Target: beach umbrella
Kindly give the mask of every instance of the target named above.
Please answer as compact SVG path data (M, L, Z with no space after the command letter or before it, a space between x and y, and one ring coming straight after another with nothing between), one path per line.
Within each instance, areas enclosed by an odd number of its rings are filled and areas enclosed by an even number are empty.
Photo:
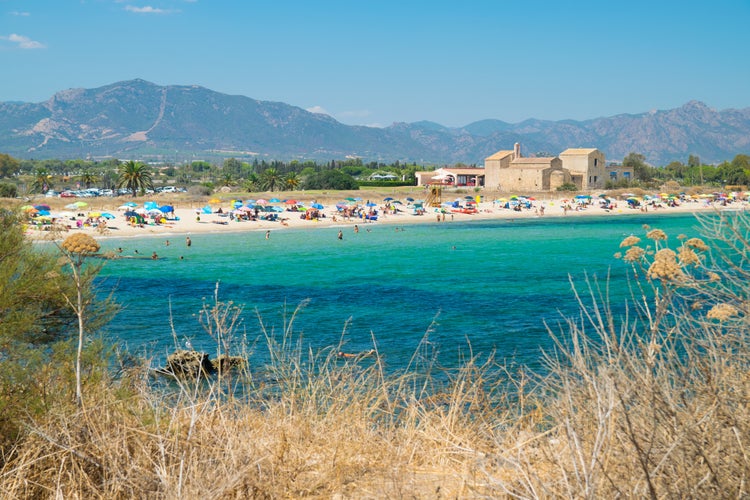
M115 215L114 215L110 213L106 213L106 212L101 214L101 217L108 219L114 219L116 218Z
M148 202L144 202L143 207L144 208L148 211L149 210L156 209L158 208L158 204L156 202L150 201L146 201Z
M163 213L169 213L174 212L174 208L171 206L167 205L159 208L159 210Z
M232 204L233 208L238 208L242 206L243 204L244 203L240 200L235 200Z
M20 209L26 211L33 210L37 210L31 205L23 205L25 206L21 206Z
M389 197L385 197L383 201L391 201L395 198Z
M280 203L281 200L277 198L272 198L268 201L271 203Z
M475 199L471 196L465 196L464 199L467 200L473 200Z
M147 214L148 210L144 208L138 207L140 208L136 208L134 211L138 214L144 215Z
M279 213L284 211L285 210L281 207L277 206L274 206L270 209L274 212L279 212Z
M90 217L97 218L102 216L103 215L99 212L89 212L88 215Z
M392 204L396 204L400 205L404 204L400 201L398 200L394 200L393 199Z
M285 200L284 204L285 203L289 205L296 205L297 203L297 201L292 199L293 200L288 200L290 199L286 200Z
M408 197L405 199L409 202L413 202L415 201L414 198L410 197Z
M123 215L126 217L136 217L140 215L136 212L132 210L128 211L126 211Z
M131 201L129 202L124 203L124 206L131 207L131 208L135 208L137 205L137 203Z
M81 201L77 201L72 204L77 208L82 208L88 206L88 203Z
M366 206L371 207L377 206L377 204L372 202L370 202L366 204Z
M44 210L48 211L51 210L50 206L45 204L40 204L38 205L34 205L34 208L41 211Z
M37 213L37 215L42 216L49 216L50 214L51 213L47 210L38 210Z
M255 203L259 205L264 205L268 204L268 200L264 199L258 199Z
M355 202L353 201L358 201L354 198L352 197L349 197L345 198L345 200Z
M310 206L313 208L319 209L323 209L325 207L322 204L318 203L314 203Z

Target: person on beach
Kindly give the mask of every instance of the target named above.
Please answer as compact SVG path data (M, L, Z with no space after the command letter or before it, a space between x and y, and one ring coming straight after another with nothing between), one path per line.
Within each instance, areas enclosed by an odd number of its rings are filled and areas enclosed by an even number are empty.
M339 240L343 240L343 234L341 230L339 230L338 235L339 236L337 236Z
M186 246L189 247L191 246L192 242L189 236L187 236L186 239Z
M355 224L354 229L354 233L358 233L359 232L359 228L357 224Z
M270 230L267 230L265 234L265 238L266 240L270 239Z
M156 252L154 251L152 254L151 259L156 260L158 259L158 256Z

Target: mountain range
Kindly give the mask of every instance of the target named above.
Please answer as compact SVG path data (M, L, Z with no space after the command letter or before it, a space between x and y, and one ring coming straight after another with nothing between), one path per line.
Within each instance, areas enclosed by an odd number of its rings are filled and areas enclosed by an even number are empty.
M558 154L568 147L595 147L603 151L609 161L618 161L631 152L643 154L651 165L663 165L674 160L686 162L690 154L698 155L704 163L718 163L750 150L750 108L715 111L700 101L692 101L675 109L597 118L583 121L566 120L554 121L530 119L516 124L488 118L456 129L431 122L399 123L383 128L344 125L327 115L314 113L280 102L259 101L248 97L223 94L198 86L161 86L137 78L92 89L71 89L58 92L47 101L39 103L0 102L0 151L19 158L85 158L115 157L123 159L209 159L213 157L257 158L271 160L338 160L349 157L386 162L396 161L424 164L482 164L484 158L501 149L510 149L518 141L526 154Z

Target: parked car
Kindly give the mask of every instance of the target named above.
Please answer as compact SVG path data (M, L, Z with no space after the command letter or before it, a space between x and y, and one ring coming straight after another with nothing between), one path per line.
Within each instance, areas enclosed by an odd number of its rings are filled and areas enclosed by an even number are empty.
M71 191L64 191L59 194L59 196L62 198L75 198L76 196L75 192Z

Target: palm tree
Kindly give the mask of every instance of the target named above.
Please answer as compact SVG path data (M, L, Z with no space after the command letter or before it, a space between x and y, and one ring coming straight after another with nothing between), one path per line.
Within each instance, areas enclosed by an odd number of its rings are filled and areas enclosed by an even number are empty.
M297 173L298 172L289 172L285 177L283 182L287 189L293 191L299 187L301 180Z
M243 187L245 191L250 192L254 192L259 184L259 179L257 175L253 172L248 175L248 176L243 183Z
M88 170L84 170L80 175L80 181L87 189L91 187L91 185L99 180L97 176L93 173Z
M153 188L150 169L147 165L137 162L131 160L122 164L118 168L118 187L125 187L132 192L133 196L136 197L138 190L144 190L148 188Z
M232 173L228 172L226 172L222 175L221 184L223 186L235 186L237 183Z
M261 174L260 179L261 188L270 191L274 191L276 187L282 183L282 177L276 168L268 168Z
M44 193L52 188L52 177L46 169L40 168L34 172L34 179L31 185L32 192L37 192Z

